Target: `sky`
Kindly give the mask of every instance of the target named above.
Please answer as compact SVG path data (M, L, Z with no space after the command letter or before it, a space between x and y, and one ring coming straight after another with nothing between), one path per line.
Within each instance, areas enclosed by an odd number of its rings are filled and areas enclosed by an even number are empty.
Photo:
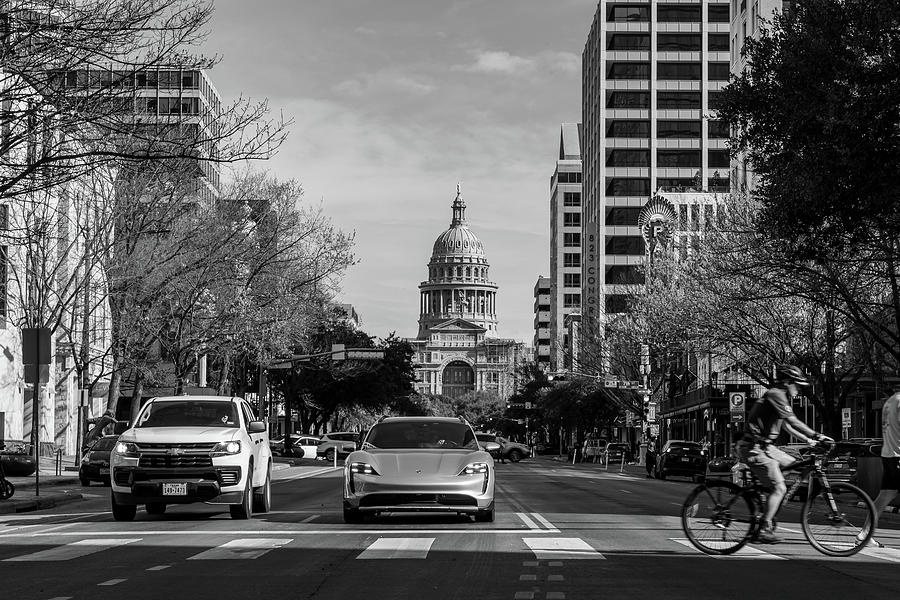
M415 337L419 312L418 286L425 278L434 240L449 226L457 182L461 184L469 227L484 244L492 281L498 284L499 334L531 344L533 337L533 287L539 275L549 275L549 181L557 160L561 122L580 122L581 56L597 0L216 0L204 53L222 58L210 74L225 104L241 96L259 100L267 98L273 112L293 121L288 138L275 157L258 165L281 179L295 179L303 185L305 202L321 206L339 228L356 234L355 253L359 261L343 277L339 299L354 305L368 334L384 338L393 331L403 337Z

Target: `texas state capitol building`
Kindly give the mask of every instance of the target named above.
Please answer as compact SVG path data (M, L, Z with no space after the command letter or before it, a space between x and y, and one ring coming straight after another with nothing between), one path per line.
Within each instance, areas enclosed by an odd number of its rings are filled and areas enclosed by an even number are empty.
M516 390L516 366L525 360L524 343L498 337L497 294L498 286L489 280L489 266L482 243L468 227L465 215L466 205L457 184L457 193L452 205L452 220L449 228L437 237L428 266L428 280L420 283L420 310L418 336L407 341L414 347L418 392L457 397L473 391L493 391L505 400Z

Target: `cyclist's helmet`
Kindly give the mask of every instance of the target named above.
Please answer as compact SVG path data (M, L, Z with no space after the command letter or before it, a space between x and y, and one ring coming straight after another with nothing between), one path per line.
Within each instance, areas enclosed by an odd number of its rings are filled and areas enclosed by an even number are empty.
M796 366L784 364L786 365L779 365L776 370L776 379L781 382L790 383L794 383L799 387L811 385L806 376L801 369Z

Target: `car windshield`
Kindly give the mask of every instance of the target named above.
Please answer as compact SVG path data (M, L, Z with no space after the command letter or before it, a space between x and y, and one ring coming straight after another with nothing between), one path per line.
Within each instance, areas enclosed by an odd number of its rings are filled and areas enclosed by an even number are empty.
M90 451L107 451L111 450L114 445L116 441L115 439L106 439L104 440L100 440L94 444Z
M468 449L475 450L479 448L477 441L470 427L463 423L435 421L401 421L397 422L384 422L377 424L370 430L365 443L365 448L394 449Z
M697 444L682 442L684 443L675 443L671 444L670 449L675 450L693 452L698 452L701 450L701 446Z
M238 426L235 408L232 402L186 401L157 401L150 404L140 418L137 427L143 428L150 427L226 427L233 428Z

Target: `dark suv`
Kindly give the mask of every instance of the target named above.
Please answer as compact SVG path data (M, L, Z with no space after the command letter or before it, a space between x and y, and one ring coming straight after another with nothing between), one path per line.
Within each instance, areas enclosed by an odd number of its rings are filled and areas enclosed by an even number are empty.
M671 475L685 476L697 480L705 476L707 460L703 454L701 443L683 440L669 440L664 445L657 459L654 474L659 480Z

